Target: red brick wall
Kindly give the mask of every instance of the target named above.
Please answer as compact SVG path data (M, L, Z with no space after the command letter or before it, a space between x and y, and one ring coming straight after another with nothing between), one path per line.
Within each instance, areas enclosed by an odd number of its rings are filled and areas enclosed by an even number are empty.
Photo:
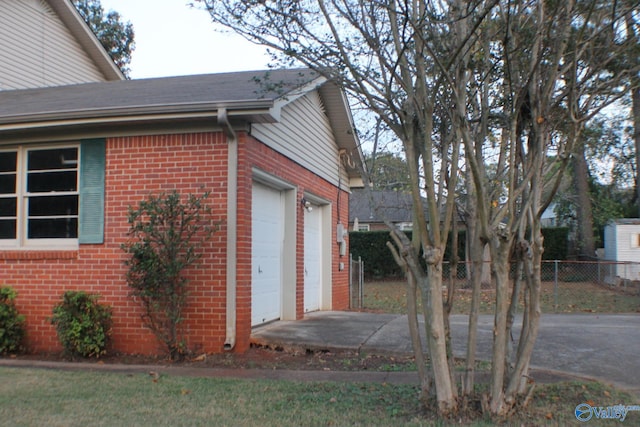
M251 202L252 170L256 168L282 179L297 186L298 206L302 209L300 201L306 191L331 202L333 224L331 237L332 247L332 310L343 310L349 308L348 269L348 256L340 257L336 240L336 224L339 217L345 227L348 221L348 192L340 191L340 210L338 214L338 188L246 134L241 134L239 138L238 203L238 253L250 255L238 260L238 309L237 316L238 338L236 345L240 352L248 348L251 325L251 238ZM296 277L296 314L298 319L302 319L304 312L304 221L304 215L300 214L297 217L296 231L297 252L296 259L297 270ZM344 262L344 269L340 271L339 262Z
M27 318L27 344L30 351L36 352L60 350L55 331L48 321L52 309L66 290L84 290L102 295L101 301L113 307L113 350L128 353L160 353L162 348L140 320L141 308L130 298L125 279L124 254L119 246L127 239L128 224L126 218L128 206L135 205L149 194L177 189L181 194L211 192L209 199L213 220L220 223L219 229L207 243L200 263L189 271L191 296L185 322L190 349L207 352L220 352L224 343L226 328L226 225L227 143L222 133L203 133L199 134L114 138L107 139L107 164L105 198L105 243L100 245L83 245L76 251L0 251L0 284L12 286L18 293L17 307ZM256 167L297 184L299 197L307 190L332 202L332 219L338 219L337 188L314 175L250 137L241 134L239 146L238 252L237 289L237 338L236 351L244 351L249 347L251 298L251 169ZM338 245L333 244L333 278L332 309L348 308L348 257L338 258ZM297 226L298 248L297 263L297 315L302 318L303 306L303 223L301 214ZM340 217L345 225L348 217L348 194L340 192ZM345 271L338 271L338 262L345 262ZM335 226L331 239L335 243Z

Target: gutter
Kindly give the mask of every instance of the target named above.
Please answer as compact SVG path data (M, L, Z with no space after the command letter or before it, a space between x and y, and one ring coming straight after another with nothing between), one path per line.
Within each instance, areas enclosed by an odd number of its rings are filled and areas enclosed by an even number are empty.
M272 101L249 101L199 102L178 102L163 104L128 105L114 106L96 106L88 105L83 108L65 110L61 109L46 111L24 111L16 113L10 112L6 109L0 109L0 125L28 126L33 123L37 126L48 125L60 121L101 123L105 121L120 120L139 120L138 117L149 118L161 115L183 117L200 117L204 115L210 115L217 110L232 108L237 112L233 115L252 116L261 117L264 122L271 123L277 120L278 108L274 108ZM20 102L24 95L17 99L4 93L0 98L0 102L6 105L16 102ZM100 96L104 93L96 93L95 96ZM33 97L35 101L38 101L37 97ZM165 119L163 116L157 119Z
M238 146L237 136L230 123L226 108L219 108L217 116L218 118L218 123L223 129L227 137L228 148L227 195L227 232L226 293L226 336L223 348L226 351L231 351L235 347L236 339L236 305L237 283L237 206L238 176L237 172L238 166Z

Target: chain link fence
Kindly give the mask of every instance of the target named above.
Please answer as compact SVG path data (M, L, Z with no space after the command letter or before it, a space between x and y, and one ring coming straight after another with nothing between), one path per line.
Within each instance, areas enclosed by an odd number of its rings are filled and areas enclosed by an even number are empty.
M350 253L350 260L349 293L350 309L360 309L364 308L364 260L363 262L360 256L356 261Z
M616 313L633 313L640 312L640 263L599 261L543 261L541 267L542 288L541 293L542 312L568 313L573 312ZM463 301L470 300L470 284L467 280L470 264L466 263L458 263L456 270L458 295ZM482 298L483 307L493 300L495 293L490 281L490 264L486 263L484 275ZM444 265L445 278L450 278L450 265ZM515 274L515 263L512 267L512 279ZM519 309L523 309L522 296Z
M615 313L640 312L640 263L627 262L587 261L544 261L542 265L542 297L547 307L553 306L553 312L578 312Z
M543 261L541 275L542 280L541 299L542 311L548 313L640 313L640 262L578 261ZM406 306L406 287L401 279L360 282L358 290L363 296L360 305L354 307L402 313ZM444 285L450 280L456 279L456 295L454 299L453 313L469 313L472 293L469 270L470 264L462 262L456 265L456 273L452 277L451 266L446 262L443 267ZM486 263L484 268L480 308L482 313L493 313L495 301L495 287L491 282L490 264ZM524 306L521 292L518 310L522 312ZM512 269L512 278L515 274L515 265Z

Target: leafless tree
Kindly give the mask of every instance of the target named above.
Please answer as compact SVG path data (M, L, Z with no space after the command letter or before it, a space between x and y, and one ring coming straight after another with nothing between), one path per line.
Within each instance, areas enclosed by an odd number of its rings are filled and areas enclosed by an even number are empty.
M409 170L413 203L414 239L410 241L390 224L394 257L407 273L409 323L421 380L423 400L434 394L440 414L446 416L458 411L460 393L453 378L451 345L448 336L448 315L455 290L450 285L446 302L443 297L443 257L457 202L467 199L467 216L475 219L470 226L475 270L482 264L483 247L489 246L496 294L491 384L484 407L493 414L508 415L520 401L526 402L532 390L527 375L540 317L540 269L543 246L539 220L556 188L584 121L628 89L630 68L607 75L593 58L606 42L608 49L629 47L621 23L634 5L591 0L557 2L490 0L202 0L213 20L270 49L279 65L303 65L341 84L354 101L369 108L402 143ZM511 356L510 334L520 292L526 301L522 329L515 353ZM430 373L423 366L425 358L418 329L418 299L422 301ZM479 292L475 296L470 339L474 341ZM467 394L473 391L473 370L471 366L462 392ZM511 281L510 261L518 261L522 275ZM475 358L475 343L469 342L469 359Z

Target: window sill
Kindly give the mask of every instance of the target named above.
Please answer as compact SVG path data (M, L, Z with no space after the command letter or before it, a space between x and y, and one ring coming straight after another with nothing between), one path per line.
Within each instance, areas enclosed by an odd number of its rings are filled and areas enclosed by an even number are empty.
M0 249L0 260L41 260L74 259L78 259L78 250L40 250L42 249L34 250L4 250Z

